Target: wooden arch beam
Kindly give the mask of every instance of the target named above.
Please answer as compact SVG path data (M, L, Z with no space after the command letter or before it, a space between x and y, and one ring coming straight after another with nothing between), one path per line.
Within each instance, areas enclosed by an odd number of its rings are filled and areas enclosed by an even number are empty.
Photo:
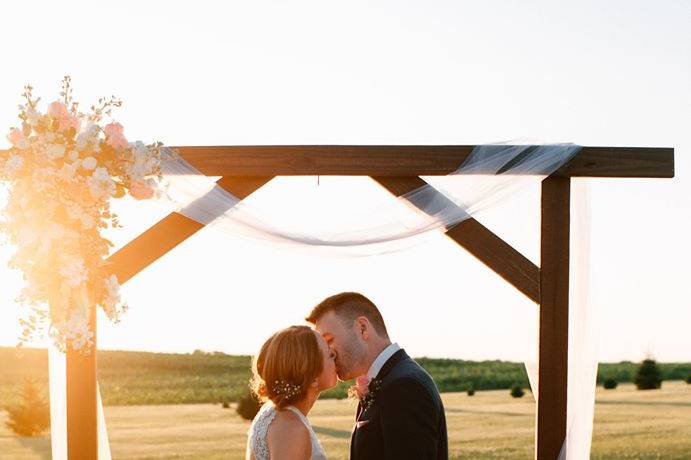
M472 217L461 222L447 231L446 235L511 284L535 303L540 303L540 272L539 268L519 252ZM420 178L415 176L401 177L380 177L371 177L393 194L399 196L428 184Z

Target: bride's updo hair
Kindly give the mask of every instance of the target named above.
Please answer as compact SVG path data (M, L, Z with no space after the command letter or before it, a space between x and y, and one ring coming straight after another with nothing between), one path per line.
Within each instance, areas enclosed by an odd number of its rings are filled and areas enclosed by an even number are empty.
M271 400L277 408L281 409L304 398L311 383L319 376L323 369L322 354L315 334L309 326L292 326L275 333L263 344L258 355L253 360L253 376L251 380L251 389L262 402Z

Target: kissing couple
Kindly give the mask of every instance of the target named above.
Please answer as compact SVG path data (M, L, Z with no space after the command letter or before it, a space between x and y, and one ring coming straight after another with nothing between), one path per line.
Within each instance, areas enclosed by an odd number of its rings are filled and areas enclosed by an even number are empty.
M369 299L359 293L345 292L326 298L311 311L306 320L315 327L292 326L275 333L263 344L253 363L252 388L259 399L264 402L249 428L246 455L247 460L288 459L325 459L326 455L307 417L321 392L334 387L338 381L356 380L350 391L359 399L350 446L350 459L448 459L447 433L444 409L438 390L431 376L396 344L391 342L381 313Z

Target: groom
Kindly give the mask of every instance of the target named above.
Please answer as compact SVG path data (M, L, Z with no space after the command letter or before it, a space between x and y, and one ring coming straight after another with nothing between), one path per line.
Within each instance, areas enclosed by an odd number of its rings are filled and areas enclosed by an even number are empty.
M376 306L360 293L345 292L327 298L317 305L306 319L321 333L335 354L335 363L339 379L343 381L355 379L357 384L353 387L359 398L355 427L352 435L350 454L351 459L448 459L447 433L444 409L436 385L428 373L412 359L395 343L391 343L382 317Z

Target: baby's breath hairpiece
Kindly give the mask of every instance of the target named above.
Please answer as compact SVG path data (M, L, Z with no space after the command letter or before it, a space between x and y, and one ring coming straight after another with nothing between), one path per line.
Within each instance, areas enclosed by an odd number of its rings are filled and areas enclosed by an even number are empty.
M283 395L288 401L301 393L301 386L290 383L283 380L276 380L274 383L273 393L279 395Z

